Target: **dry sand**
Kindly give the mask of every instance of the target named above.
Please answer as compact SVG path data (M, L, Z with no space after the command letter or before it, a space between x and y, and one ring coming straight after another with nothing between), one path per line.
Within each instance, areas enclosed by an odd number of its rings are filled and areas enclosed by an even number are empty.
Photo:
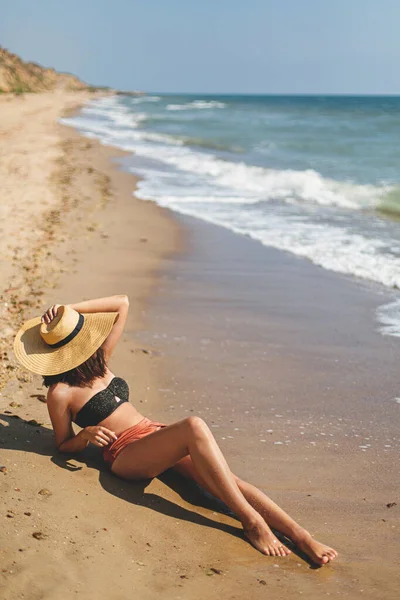
M48 93L16 97L7 94L0 98L0 178L1 182L0 221L0 358L0 385L4 384L15 365L7 351L21 312L41 305L44 287L48 289L54 285L51 269L59 270L60 266L53 258L52 254L60 213L67 211L76 201L68 192L70 173L65 162L67 149L60 133L61 128L57 124L57 118L89 97L87 93ZM63 231L62 240L66 237Z
M90 448L81 455L66 457L55 452L40 378L30 376L18 368L10 355L3 365L0 405L0 465L6 468L0 475L0 597L9 600L17 598L63 600L78 597L85 600L104 596L116 600L134 596L142 600L157 598L195 600L216 595L226 599L296 597L299 593L316 600L328 595L351 598L370 597L363 581L370 565L348 562L315 571L295 555L287 559L266 559L244 542L237 521L222 513L193 487L184 486L178 476L136 484L124 482L111 475L102 463L96 448ZM0 128L3 136L1 173L3 185L2 202L1 323L4 353L8 350L16 324L54 302L67 302L116 293L127 293L132 303L127 330L113 360L114 370L130 382L132 400L145 415L167 417L164 382L174 377L166 372L169 366L158 354L159 345L139 343L138 328L152 328L146 318L148 298L162 285L160 277L183 242L184 233L168 212L130 196L136 180L112 165L110 158L118 153L81 137L56 123L56 118L86 98L80 94L39 95L0 101ZM394 600L396 582L379 578L382 593L373 597ZM330 516L340 523L340 506L329 506ZM238 464L237 452L226 445L227 457ZM176 367L184 369L192 363L181 357ZM207 381L199 393L209 392ZM277 459L273 470L279 471L281 462ZM345 540L345 530L336 539Z

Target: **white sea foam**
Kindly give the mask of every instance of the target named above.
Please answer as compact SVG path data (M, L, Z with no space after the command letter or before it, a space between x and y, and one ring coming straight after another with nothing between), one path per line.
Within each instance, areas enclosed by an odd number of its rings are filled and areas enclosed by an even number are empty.
M173 111L185 110L204 109L212 109L217 108L221 109L226 107L225 103L217 101L211 101L198 100L183 104L171 104L167 105L166 110Z
M135 129L139 126L140 122L146 119L145 113L130 113L124 106L119 109L111 111L106 109L99 109L88 107L81 112L83 116L79 115L71 118L60 119L60 122L77 128L84 131L113 136L117 127L125 129L127 135L130 129ZM105 137L103 142L108 143Z
M380 324L379 331L384 335L389 335L397 337L400 337L400 298L379 307L376 312L377 319Z

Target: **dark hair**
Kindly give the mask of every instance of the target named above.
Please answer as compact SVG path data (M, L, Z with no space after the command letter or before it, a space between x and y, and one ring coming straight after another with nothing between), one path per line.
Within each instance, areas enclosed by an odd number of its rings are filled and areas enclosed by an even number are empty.
M73 369L63 373L55 375L43 376L43 383L45 387L49 387L54 384L61 382L65 383L70 386L79 387L90 387L90 384L95 380L93 379L104 377L106 373L106 363L104 351L102 348L98 348L92 356L79 366Z

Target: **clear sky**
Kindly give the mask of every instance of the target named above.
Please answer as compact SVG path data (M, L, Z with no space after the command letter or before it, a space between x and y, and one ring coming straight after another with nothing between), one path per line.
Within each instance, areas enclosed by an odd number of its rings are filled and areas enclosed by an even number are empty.
M0 44L29 60L74 73L90 83L107 85L121 89L140 89L148 91L221 93L343 93L400 94L400 0L66 0L0 0Z

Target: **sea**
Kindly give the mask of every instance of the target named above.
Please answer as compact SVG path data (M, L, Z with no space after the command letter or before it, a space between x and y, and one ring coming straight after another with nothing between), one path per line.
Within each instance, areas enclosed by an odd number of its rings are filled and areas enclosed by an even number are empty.
M400 96L368 96L176 95L151 94L134 97L118 95L94 99L76 115L62 120L86 136L133 153L128 169L141 178L136 195L175 211L219 225L273 247L307 259L323 268L367 281L393 291L392 300L378 308L376 315L381 333L400 337L400 282Z

